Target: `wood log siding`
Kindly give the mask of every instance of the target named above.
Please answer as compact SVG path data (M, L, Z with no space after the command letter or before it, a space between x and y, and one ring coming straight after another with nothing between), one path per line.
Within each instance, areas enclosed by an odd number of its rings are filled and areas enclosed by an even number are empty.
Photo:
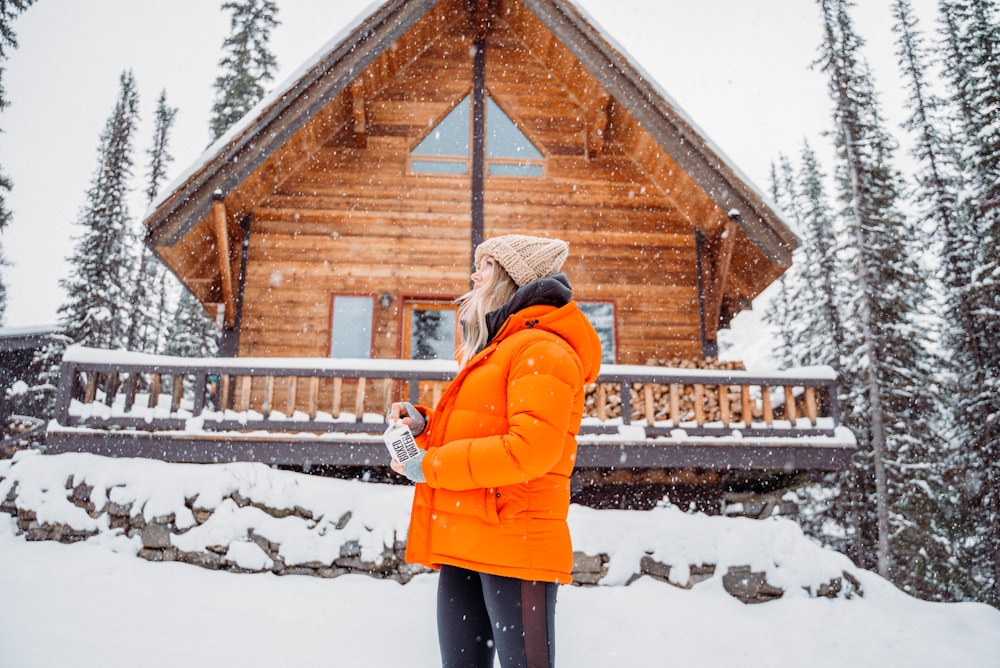
M468 178L409 173L409 150L471 86L471 27L463 2L444 2L420 22L421 51L409 40L379 56L355 86L327 104L328 108L304 129L294 151L267 163L225 199L232 216L252 212L239 356L324 356L329 346L329 307L331 294L403 294L448 300L468 289L470 254L470 186ZM652 182L645 167L603 139L600 156L589 155L585 145L596 131L585 127L590 121L606 126L609 99L597 83L550 35L535 51L534 36L546 32L520 3L510 3L490 32L487 87L546 156L545 175L539 179L488 177L485 186L485 236L517 231L561 237L571 243L571 257L566 267L579 300L614 301L618 323L618 363L638 363L652 356L696 357L701 354L694 235L690 203L679 202L675 193L695 192L680 184ZM221 283L197 284L214 270L212 260L187 248L161 250L196 284L199 297L221 300ZM377 309L374 357L399 357L401 350L398 298L387 314ZM359 149L354 132L357 95L364 99L365 146Z
M341 363L322 359L313 369L293 360L258 362L251 360L214 360L210 363L160 357L156 364L64 361L61 370L56 420L63 426L114 430L123 428L163 432L184 429L190 417L203 417L203 431L336 432L381 433L382 423L361 420L365 413L382 414L391 402L402 398L430 405L436 403L454 374L434 364L382 359L378 369L355 367L349 359ZM669 435L679 428L689 435L731 437L735 429L745 438L832 435L840 420L835 378L824 376L800 377L788 372L767 376L738 371L607 365L596 382L587 388L585 415L590 418L581 434L617 434L618 425L642 425L647 438ZM169 409L166 416L151 417L147 411L133 410L138 395L146 394L149 409L166 400L161 393L169 393ZM121 407L116 411L70 410L72 402ZM211 382L218 381L214 398L211 391ZM321 412L334 419L318 419ZM343 421L350 413L354 421Z

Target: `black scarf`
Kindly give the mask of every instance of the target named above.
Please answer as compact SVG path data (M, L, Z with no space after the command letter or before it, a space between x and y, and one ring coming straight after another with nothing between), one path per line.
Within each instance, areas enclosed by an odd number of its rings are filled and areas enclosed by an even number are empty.
M488 336L487 345L495 337L504 323L511 315L531 306L540 305L550 305L558 308L564 306L572 300L572 290L565 274L559 273L530 282L519 288L507 302L497 309L486 314L485 318L487 326Z

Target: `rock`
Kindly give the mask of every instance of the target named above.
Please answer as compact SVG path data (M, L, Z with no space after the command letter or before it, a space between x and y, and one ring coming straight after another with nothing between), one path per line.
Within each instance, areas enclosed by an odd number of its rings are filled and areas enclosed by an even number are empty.
M132 504L120 504L113 502L109 502L106 506L106 512L113 517L123 517L128 518L131 513Z
M767 583L765 572L752 572L749 566L731 567L723 577L723 587L729 594L747 604L760 603L780 598L784 591Z
M669 577L671 566L652 559L652 556L644 555L640 562L640 573L647 575L661 581L677 584L670 581Z
M149 549L161 549L171 547L171 531L169 526L155 521L147 523L142 530L141 537L143 547Z
M94 486L81 483L72 488L72 492L69 498L73 504L85 510L89 513L93 513L95 509L95 505L91 500L91 494Z
M574 562L572 574L574 580L574 584L585 585L590 585L597 584L607 573L606 564L608 560L608 556L603 554L592 556L578 551L574 553Z

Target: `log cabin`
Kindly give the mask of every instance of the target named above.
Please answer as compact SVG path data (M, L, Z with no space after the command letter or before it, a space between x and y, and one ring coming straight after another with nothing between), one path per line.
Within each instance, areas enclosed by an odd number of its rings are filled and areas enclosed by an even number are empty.
M454 327L453 299L468 289L473 249L483 238L511 232L562 237L572 248L566 268L578 300L600 321L608 363L641 364L650 359L715 357L718 331L789 266L797 240L780 216L666 96L566 0L401 0L386 2L247 117L154 206L146 220L147 242L211 313L224 313L223 354L241 356L414 358L428 353L415 334L435 324Z
M184 437L187 460L258 459L282 464L307 461L345 465L372 461L359 434L339 455L268 439L231 436L238 428L283 429L267 417L283 406L288 417L305 406L308 429L331 431L315 419L321 405L337 419L352 383L358 435L364 428L363 414L400 395L430 402L447 376L434 368L358 366L357 360L417 362L452 358L458 328L454 299L469 289L474 249L483 239L509 232L558 237L570 243L570 256L564 267L578 300L603 338L605 371L588 399L594 437L619 434L636 419L646 425L637 450L582 440L579 465L606 480L627 468L668 485L722 488L727 471L803 472L843 467L854 445L837 423L835 378L739 377L738 370L707 380L633 368L655 360L693 364L716 357L718 331L789 267L798 240L774 208L659 87L569 0L388 0L350 26L220 139L152 205L145 221L146 243L221 324L220 361L213 371L175 362L143 367L139 360L71 357L64 371L58 422L65 427L110 425L108 415L72 416L72 398L89 402L124 391L126 408L133 407L137 377L169 375L195 383L194 415L206 407L206 387L219 381L223 410L242 409L243 418L204 424L226 437ZM124 450L107 439L50 430L51 447ZM129 452L178 460L179 453L148 435L134 438ZM777 386L787 428L775 439L771 390ZM384 393L365 392L366 375L385 378ZM116 428L140 428L156 420L119 417ZM183 395L175 381L170 415L175 415ZM741 426L738 442L728 440L737 421ZM607 427L609 406L620 422ZM796 411L810 423L800 431ZM713 414L703 410L713 396Z

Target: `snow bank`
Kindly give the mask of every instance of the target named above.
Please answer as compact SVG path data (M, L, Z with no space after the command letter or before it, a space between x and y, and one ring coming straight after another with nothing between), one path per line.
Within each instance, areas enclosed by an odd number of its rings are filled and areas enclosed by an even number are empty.
M406 534L412 490L407 486L339 480L273 469L259 463L173 464L147 459L110 458L78 453L45 456L27 450L0 464L0 497L9 513L33 514L36 524L63 527L76 538L99 542L116 551L139 552L151 542L141 531L113 519L117 516L141 516L140 529L158 522L171 534L155 545L186 553L211 552L223 554L225 561L246 570L271 570L277 558L283 566L331 565L352 549L362 561L379 564L385 554L397 553ZM793 597L815 596L820 587L845 577L855 584L862 576L848 559L809 540L794 522L781 518L758 520L690 514L669 505L646 511L595 510L573 504L569 517L576 553L599 559L597 583L608 586L625 586L657 564L663 579L685 588L705 579L722 578L732 568L763 574L767 583ZM691 568L701 569L702 577L692 578ZM275 551L269 555L260 544Z

